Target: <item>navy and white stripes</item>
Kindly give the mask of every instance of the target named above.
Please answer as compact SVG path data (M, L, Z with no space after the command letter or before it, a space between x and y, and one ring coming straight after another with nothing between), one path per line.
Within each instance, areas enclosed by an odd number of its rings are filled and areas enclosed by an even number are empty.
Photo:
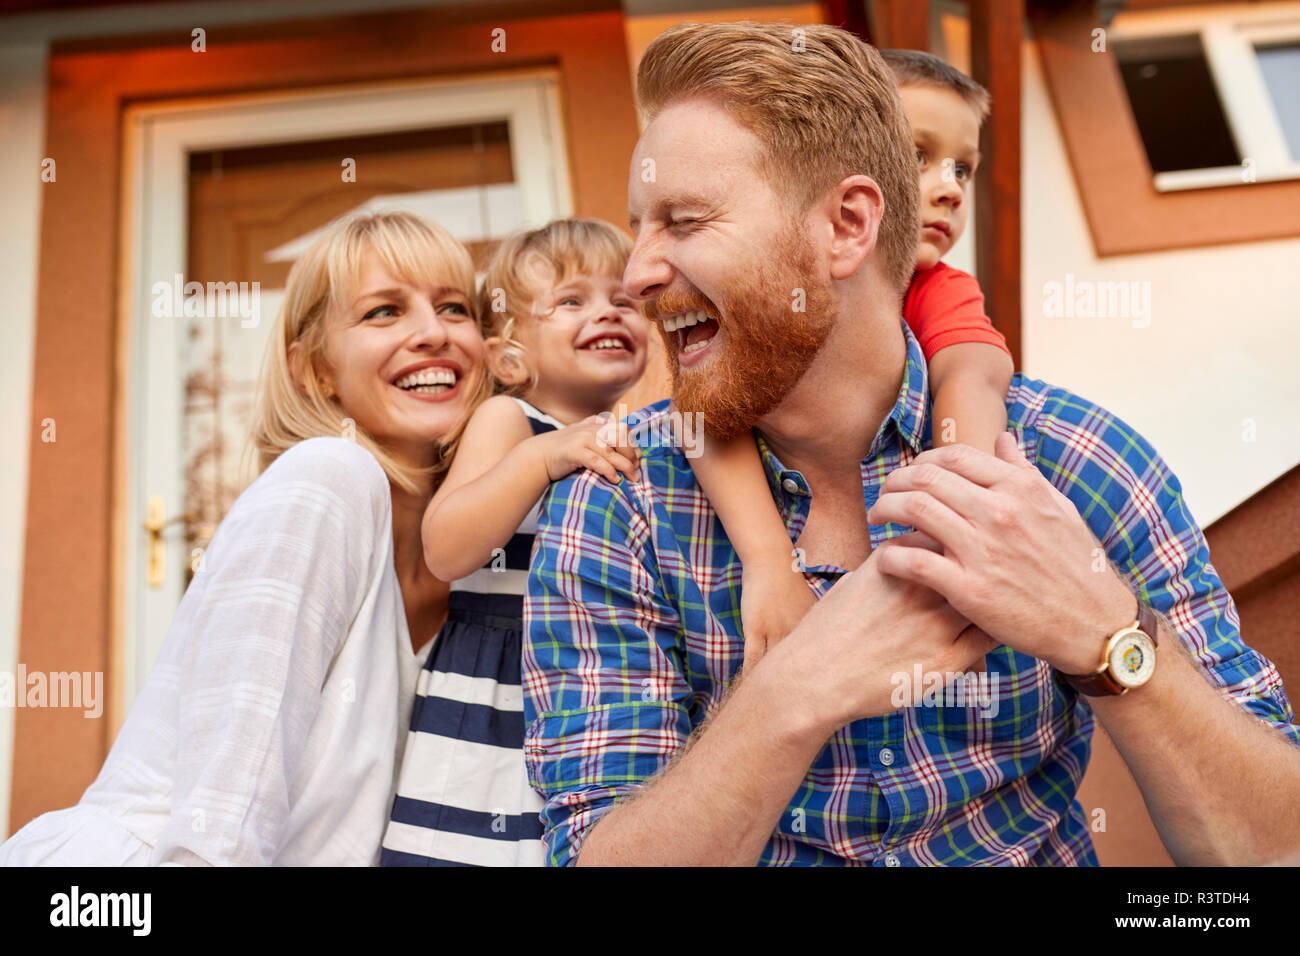
M544 861L540 812L542 804L527 780L522 750L524 729L521 678L523 598L537 524L537 508L533 507L510 540L484 567L452 584L448 618L419 677L412 720L390 823L383 843L382 864L391 866L542 865ZM517 399L536 435L565 426L526 402Z

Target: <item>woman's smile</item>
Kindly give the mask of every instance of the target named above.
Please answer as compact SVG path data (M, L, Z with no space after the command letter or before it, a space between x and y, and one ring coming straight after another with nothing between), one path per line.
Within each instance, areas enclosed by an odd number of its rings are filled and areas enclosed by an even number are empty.
M459 364L449 359L422 361L406 368L391 382L392 386L415 399L424 402L453 402L461 392L465 376Z

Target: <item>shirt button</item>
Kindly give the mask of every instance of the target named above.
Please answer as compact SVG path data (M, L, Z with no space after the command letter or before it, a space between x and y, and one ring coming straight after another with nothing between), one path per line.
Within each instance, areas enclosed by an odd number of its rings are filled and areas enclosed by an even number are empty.
M879 754L879 759L882 764L887 767L892 765L894 761L894 755L892 750L888 748L882 748Z
M897 867L901 866L901 862L898 857L891 853L887 853L885 857L885 863L887 867Z
M790 478L785 478L782 482L782 487L787 493L792 494L798 493L800 489L798 483L794 480Z

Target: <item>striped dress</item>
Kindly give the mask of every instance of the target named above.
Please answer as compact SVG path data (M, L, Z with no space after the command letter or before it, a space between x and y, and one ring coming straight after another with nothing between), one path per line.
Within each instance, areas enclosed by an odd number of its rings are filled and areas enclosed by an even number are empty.
M447 622L438 635L420 676L392 814L383 842L381 866L541 866L546 862L539 814L543 803L528 783L523 752L524 725L521 668L523 644L523 602L539 510L534 506L503 549L498 549L484 567L452 584ZM535 435L565 427L562 423L516 397Z

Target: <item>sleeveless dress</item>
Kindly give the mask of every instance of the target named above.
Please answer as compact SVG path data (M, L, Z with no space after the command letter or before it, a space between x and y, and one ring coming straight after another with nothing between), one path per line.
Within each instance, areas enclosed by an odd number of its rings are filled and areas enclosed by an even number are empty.
M420 675L394 803L381 854L382 866L544 866L542 801L528 782L523 750L524 726L521 669L523 646L523 604L538 515L534 505L503 550L499 549L484 567L452 584L447 621L436 640ZM535 435L565 427L562 423L516 397Z

